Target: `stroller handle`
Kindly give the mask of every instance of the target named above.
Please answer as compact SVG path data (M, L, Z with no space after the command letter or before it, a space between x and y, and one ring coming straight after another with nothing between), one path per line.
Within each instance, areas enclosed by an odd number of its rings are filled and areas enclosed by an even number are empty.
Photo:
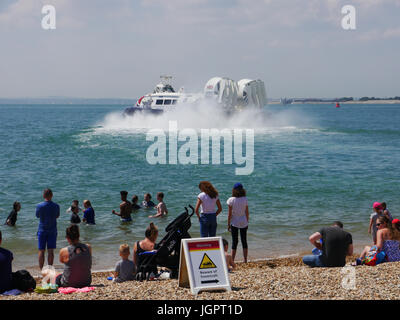
M195 212L193 211L195 211L192 205L189 205L190 210L191 208L192 214L191 212L190 217L192 217Z

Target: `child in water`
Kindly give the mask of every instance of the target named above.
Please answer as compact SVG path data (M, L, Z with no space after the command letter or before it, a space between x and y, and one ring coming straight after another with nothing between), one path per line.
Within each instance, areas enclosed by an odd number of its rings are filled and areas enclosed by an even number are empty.
M138 196L137 195L133 195L132 198L132 210L136 210L135 211L140 209L141 208L140 205L137 204L138 200Z
M94 209L93 209L90 201L88 200L84 200L83 204L85 209L84 211L83 222L84 222L88 224L95 225L95 213Z
M166 205L163 201L164 195L162 192L158 192L160 193L157 193L157 199L159 202L157 206L156 205L157 213L157 214L153 216L149 216L149 218L156 218L165 216L169 213L168 212Z
M21 210L21 204L18 202L14 202L13 207L13 209L10 213L6 220L5 225L11 226L15 226L17 219L18 212Z
M71 208L71 218L70 220L71 224L78 224L82 221L81 220L79 216L79 207L77 206L72 205Z
M150 193L146 193L144 196L144 200L142 202L142 206L145 208L151 208L155 207L155 206L154 202L151 201L151 197L152 198Z
M78 213L82 211L82 210L79 206L79 201L77 200L73 200L70 207L68 208L66 212L69 213L73 212L72 211L72 207L75 206L78 208Z

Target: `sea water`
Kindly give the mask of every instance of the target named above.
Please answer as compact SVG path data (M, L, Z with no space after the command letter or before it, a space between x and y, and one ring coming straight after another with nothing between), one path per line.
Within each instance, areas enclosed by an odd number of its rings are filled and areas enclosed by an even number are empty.
M372 241L367 231L373 201L385 201L394 217L400 217L399 181L400 177L400 105L346 104L339 109L329 104L302 104L289 106L269 105L258 114L243 113L224 119L208 108L194 112L187 109L162 117L136 116L127 119L122 116L124 105L0 105L0 224L4 223L16 200L22 204L16 227L0 226L3 236L2 246L14 252L14 269L37 265L37 233L38 220L35 216L35 207L42 199L42 189L49 187L54 191L54 201L60 204L61 212L58 222L57 248L66 247L65 233L70 217L66 212L73 199L90 200L96 212L96 226L81 225L81 240L93 246L93 270L112 268L119 259L118 250L121 243L128 243L132 249L134 242L144 238L144 232L150 221L155 221L160 231L160 240L164 235L167 224L190 204L194 206L199 192L198 183L202 180L210 180L219 191L223 211L218 217L217 234L232 242L227 227L227 200L230 196L233 184L240 181L247 190L250 214L248 237L250 259L296 254L313 249L308 240L309 235L336 220L343 221L346 230L352 233L355 246L358 250ZM235 176L235 164L199 165L150 165L146 159L146 151L152 142L146 141L147 131L156 128L167 130L170 119L177 121L179 128L216 128L220 129L249 128L255 130L254 170L251 175ZM129 198L136 193L142 201L144 193L151 193L155 202L156 192L163 191L169 213L167 217L156 220L147 217L155 212L143 209L133 214L133 223L123 224L111 211L119 208L121 190L129 190ZM199 237L199 221L194 215L189 233L194 237ZM238 259L242 257L239 242ZM55 261L59 265L57 249Z

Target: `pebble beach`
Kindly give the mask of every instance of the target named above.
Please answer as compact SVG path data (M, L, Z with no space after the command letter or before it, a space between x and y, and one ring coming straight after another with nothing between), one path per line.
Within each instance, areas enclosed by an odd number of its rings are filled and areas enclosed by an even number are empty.
M341 268L310 268L302 264L301 257L290 257L277 259L256 261L247 263L238 263L235 271L229 274L232 290L231 292L200 292L197 297L191 294L189 288L178 288L178 281L170 279L139 282L133 281L117 284L107 280L108 272L101 272L93 273L92 286L97 287L93 291L86 293L56 294L46 294L28 293L17 296L0 296L0 300L191 300L195 299L200 300L398 300L400 296L400 262L384 263L374 267L364 266L355 266L355 289L344 289L342 282L346 275ZM347 259L347 266L354 260L355 256Z

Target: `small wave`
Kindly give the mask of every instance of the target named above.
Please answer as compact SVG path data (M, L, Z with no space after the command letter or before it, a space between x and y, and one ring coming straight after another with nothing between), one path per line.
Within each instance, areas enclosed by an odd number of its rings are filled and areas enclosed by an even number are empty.
M211 104L202 104L195 106L181 105L175 109L157 116L149 114L142 114L138 113L133 116L124 116L122 112L112 112L106 115L104 119L93 128L95 134L123 135L138 134L146 133L150 129L160 129L168 132L170 121L176 121L178 125L178 129L190 128L197 129L254 129L256 133L263 134L292 132L296 131L303 132L314 132L319 130L312 126L309 118L298 111L292 110L285 110L277 112L270 112L268 108L260 109L249 108L235 113L229 116L219 107Z
M383 130L379 128L373 129L360 129L340 128L324 128L326 129L321 129L321 133L330 134L355 134L355 135L359 134L388 135L396 135L396 136L400 135L400 131L398 130L386 129Z

